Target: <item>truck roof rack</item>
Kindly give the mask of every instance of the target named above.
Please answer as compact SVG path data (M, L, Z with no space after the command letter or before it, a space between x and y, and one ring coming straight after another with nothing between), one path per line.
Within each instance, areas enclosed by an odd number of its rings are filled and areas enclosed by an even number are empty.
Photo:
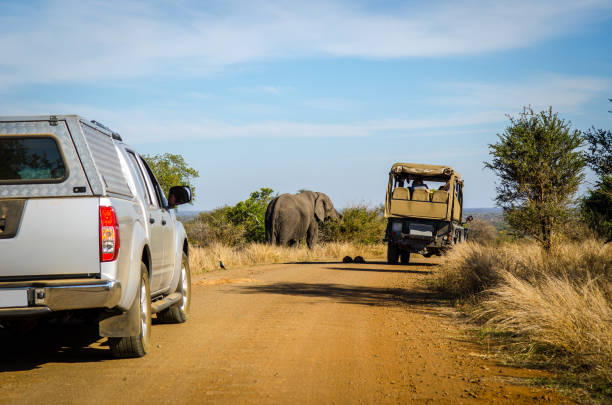
M95 125L100 127L111 133L112 138L114 139L122 142L123 141L122 138L119 133L116 132L107 127L101 123L95 120L91 120L91 123L95 124Z

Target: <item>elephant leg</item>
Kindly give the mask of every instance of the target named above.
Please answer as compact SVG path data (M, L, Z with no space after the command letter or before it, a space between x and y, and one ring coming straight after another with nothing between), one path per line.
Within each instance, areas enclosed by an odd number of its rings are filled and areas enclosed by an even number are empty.
M306 237L307 244L309 249L312 249L317 242L318 236L318 225L316 221L314 221L310 226L307 231L307 239Z
M278 245L283 246L292 246L295 244L295 240L291 234L287 233L285 233L281 231L278 236Z

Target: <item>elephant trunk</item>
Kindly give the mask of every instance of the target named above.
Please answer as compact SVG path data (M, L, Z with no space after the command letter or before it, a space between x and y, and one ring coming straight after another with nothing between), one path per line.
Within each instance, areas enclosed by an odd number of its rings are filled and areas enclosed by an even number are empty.
M342 220L342 215L334 208L332 212L331 219L336 220Z

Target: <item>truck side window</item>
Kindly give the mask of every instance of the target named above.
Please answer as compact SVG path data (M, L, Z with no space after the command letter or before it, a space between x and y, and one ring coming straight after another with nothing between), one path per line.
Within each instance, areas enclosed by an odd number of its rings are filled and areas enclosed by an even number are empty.
M142 162L145 168L156 193L158 200L164 208L168 206L167 201L159 184L154 175L152 171L144 159L141 159Z
M148 199L149 204L153 205L150 193L147 187L146 187L144 178L140 168L136 157L133 152L127 151L129 158L128 160L136 176L137 187L138 187L140 192Z
M145 168L144 167L142 158L138 157L135 154L131 154L133 157L139 170L137 171L144 180L146 187L149 203L153 207L159 208L158 198L152 182Z

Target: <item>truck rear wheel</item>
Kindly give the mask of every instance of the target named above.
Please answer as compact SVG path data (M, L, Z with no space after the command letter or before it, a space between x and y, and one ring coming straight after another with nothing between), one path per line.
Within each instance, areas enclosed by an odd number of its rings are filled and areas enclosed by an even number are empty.
M147 353L150 344L151 336L151 306L150 289L147 269L145 264L141 262L141 278L139 291L134 305L138 305L139 313L139 331L138 335L125 337L109 338L110 349L113 356L119 358L142 357Z
M397 264L398 262L399 254L398 250L396 246L390 243L389 242L387 249L387 262L390 264Z
M400 261L402 265L406 265L409 264L410 252L402 252L400 255Z
M187 319L190 308L191 296L191 282L189 262L188 256L184 252L182 256L180 276L176 292L181 292L183 299L173 306L161 311L157 314L157 318L162 322L167 323L184 323Z

